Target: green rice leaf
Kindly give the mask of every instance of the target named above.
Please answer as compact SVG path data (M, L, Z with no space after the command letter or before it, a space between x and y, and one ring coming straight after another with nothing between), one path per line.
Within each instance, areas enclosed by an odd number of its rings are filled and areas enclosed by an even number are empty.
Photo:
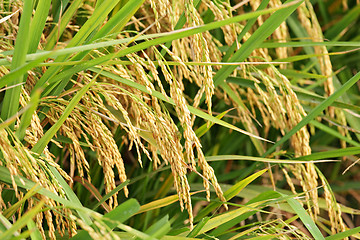
M173 195L160 199L154 201L141 206L140 211L139 209L138 213L141 213L156 209L166 206L167 206L173 203L178 201L179 199L178 195Z
M251 18L253 19L249 19L239 35L237 36L238 41L242 39L245 35L251 28L255 23L257 19L255 18ZM232 45L227 51L225 55L222 60L224 62L228 62L229 60L229 59L236 49L238 44L236 41L232 44ZM263 10L268 5L269 1L270 0L263 0L258 7L257 10Z
M194 228L187 236L188 237L196 237L199 233L201 230L205 225L211 218L209 217L205 217L200 220L200 221Z
M247 212L250 211L259 206L263 203L262 202L258 202L256 203L250 204L247 206L241 207L235 210L229 211L221 215L218 215L210 219L203 227L199 232L198 234L201 234L213 229Z
M33 220L29 220L27 224L27 228L28 228L30 232L30 236L31 240L42 240L42 238L41 234L34 221Z
M213 123L209 123L211 124L206 123L204 124L197 129L196 128L195 133L199 139L200 138L204 135L204 134L210 130L210 128L215 124ZM221 113L217 116L216 117L216 118L221 119L222 119L222 117L230 111L231 111L231 109L226 111L225 111Z
M80 29L74 37L70 41L66 47L73 47L84 43L91 34L104 20L114 7L115 7L119 0L104 0L100 6L95 10L91 16ZM41 87L43 87L46 82L57 74L62 68L61 66L52 66L47 70L37 82L34 88L35 90ZM70 55L64 55L57 58L53 61L60 62L65 61ZM69 80L62 79L62 84L66 86ZM59 91L61 91L65 88L59 88Z
M296 160L313 160L324 159L340 157L360 154L360 147L350 147L348 148L343 148L336 150L329 151L323 152L314 153L306 156L302 156L295 159Z
M40 188L39 189L39 185L35 185L27 192L23 198L10 207L5 210L2 214L8 219L13 216L24 203L30 198L37 193Z
M134 199L130 199L116 207L115 209L108 213L103 216L102 216L101 220L111 229L115 228L117 226L132 216L136 213L137 213L140 208L140 206L138 202ZM72 239L71 237L72 240L79 239L87 239L91 238L88 232L84 231L79 231ZM91 224L91 226L96 226L92 224Z
M35 91L34 91L29 103L28 102L29 107L26 109L24 114L22 115L19 127L16 131L16 133L15 135L21 140L25 137L26 131L26 130L31 123L31 120L33 115L36 111L37 108L40 101L40 97L41 91L39 90Z
M295 199L289 196L279 193L282 195L280 196L286 197L286 200L291 207L298 215L302 222L312 235L313 236L315 240L321 240L325 239L316 225L312 219L299 202Z
M29 0L24 2L23 10L20 21L18 34L17 34L14 52L14 54L11 65L11 70L15 70L17 68L21 66L25 63L26 53L27 55L30 40L28 37L30 28L31 18L33 7L33 0ZM5 120L14 115L18 111L20 94L21 90L21 86L17 86L9 89L5 92L4 98L2 102L2 106L6 106L1 109L1 119ZM23 75L13 79L10 85L15 85L23 82L24 80ZM9 127L14 130L14 122Z
M155 238L144 233L131 227L120 223L120 224L117 225L117 227L126 232L129 233L130 233L131 238L136 237L140 239L147 240L157 240L157 238Z
M121 31L138 9L144 2L146 0L128 0L125 5L121 7L121 9L113 16L110 19L95 35L92 39L98 39L104 37L109 33L117 33Z
M350 144L357 147L360 147L360 143L357 142L345 136L344 136L337 131L321 123L314 120L310 121L311 122L309 123L313 125L317 128L329 134Z
M12 235L19 230L35 217L35 215L39 213L45 202L41 201L32 208L27 212L12 225L6 232L2 233L1 238L4 240L6 240L11 238L15 235Z
M36 67L45 60L49 57L50 57L52 53L47 53L38 58L35 59L35 60L25 63L22 65L13 70L8 74L7 74L0 78L0 88L2 88L8 85L16 85L12 83L14 79L19 79L23 77L27 72L27 71L32 69ZM0 60L1 62L1 58Z
M267 169L265 169L255 173L241 181L231 186L231 188L224 192L224 196L227 201L231 200L234 197L242 191L243 189L257 178L267 171ZM222 202L214 202L212 203L211 203L201 211L197 215L194 220L195 222L198 221L223 204Z
M334 39L338 38L338 35L342 33L345 29L350 27L349 25L357 19L359 18L360 12L360 5L356 5L355 7L351 8L351 9L346 15L342 17L340 21L339 21L326 31L325 36L328 39Z
M322 42L306 41L292 41L288 42L265 42L263 43L258 47L263 48L271 48L290 47L308 47L317 46L336 47L360 47L360 43L358 42L353 42L349 41L345 42L341 41L326 41Z
M325 240L337 240L346 239L344 238L349 237L353 235L358 234L360 233L360 227L357 227L350 229L333 235L331 236L326 237Z
M11 228L12 224L10 222L6 217L1 214L0 215L0 234L1 234L6 231L6 230ZM19 233L17 232L15 232L14 235L19 235Z
M145 233L151 236L156 238L161 239L170 231L171 227L168 217L170 216L166 215L156 222L150 227L145 231Z
M68 25L71 20L71 19L79 8L84 4L83 0L75 0L71 2L71 3L67 8L65 13L61 16L61 21L53 28L51 32L48 36L46 40L46 43L45 50L49 50L53 49L58 40L58 37L60 37ZM60 6L56 9L59 10L60 12ZM63 10L65 7L64 5ZM54 10L56 10L55 9L51 9Z
M47 18L51 4L51 1L45 0L40 0L37 2L37 6L32 22L31 20L30 28L30 32L29 39L31 39L28 51L28 53L32 53L35 52L38 47L43 31Z
M98 207L105 202L116 193L122 189L129 184L130 180L126 180L126 181L122 183L115 188L104 196L93 208L94 210Z
M293 159L273 159L258 157L247 156L235 155L218 155L214 156L209 156L205 157L207 161L211 162L212 161L221 161L236 160L251 161L269 163L285 163L289 164L306 163L312 163L327 162L336 161L334 160L325 160L319 161L318 159L304 158L306 159L301 158ZM325 158L320 158L323 159L327 159ZM328 158L330 155L329 153ZM312 155L307 155L310 156Z

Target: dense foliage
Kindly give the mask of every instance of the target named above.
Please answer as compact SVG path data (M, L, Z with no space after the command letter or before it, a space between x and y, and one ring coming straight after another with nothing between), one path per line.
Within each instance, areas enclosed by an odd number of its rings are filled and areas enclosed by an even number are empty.
M262 1L170 0L14 0L1 0L0 5L0 227L1 239L70 239L192 239L358 239L360 230L359 205L360 201L358 156L360 152L359 87L359 27L360 5L355 1L266 0Z

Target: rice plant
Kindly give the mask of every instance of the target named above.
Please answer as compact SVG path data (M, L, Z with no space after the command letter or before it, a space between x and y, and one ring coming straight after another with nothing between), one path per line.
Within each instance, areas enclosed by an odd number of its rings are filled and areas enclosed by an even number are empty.
M0 16L0 239L293 239L358 239L360 231L358 156L360 152L358 66L359 34L356 25L359 21L360 5L355 1L266 0L262 1L168 0L25 0L1 0Z

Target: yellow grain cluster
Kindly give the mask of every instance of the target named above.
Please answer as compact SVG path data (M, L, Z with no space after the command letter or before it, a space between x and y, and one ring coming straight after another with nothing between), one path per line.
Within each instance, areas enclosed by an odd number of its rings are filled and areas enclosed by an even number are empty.
M15 181L15 179L23 176L52 192L64 196L64 192L56 179L48 169L47 164L49 164L57 168L61 172L66 175L53 160L54 159L35 158L29 150L19 142L12 132L1 128L0 133L0 151L4 161L1 161L0 165L6 167L10 171L12 179L12 186L18 199L22 199L25 195L18 189L18 185ZM36 215L36 223L44 239L45 235L42 224L42 222L44 217L50 230L54 230L56 225L56 228L59 233L63 233L66 231L73 232L74 228L73 223L66 218L67 212L68 211L59 209L57 213L55 213L49 209ZM52 209L61 206L53 200L41 195L36 195L39 200L45 201L46 205ZM30 209L39 203L33 199L28 199L28 208ZM55 231L50 231L49 233L51 238L55 239ZM1 208L6 208L5 204L1 198L0 203ZM7 188L10 186L2 184L1 189ZM18 210L17 217L21 217L21 211ZM20 178L21 185L26 183ZM54 222L55 219L56 224Z
M319 24L312 5L309 1L305 1L298 10L298 16L300 21L307 31L309 35L313 41L324 41L324 38L320 24ZM318 60L320 67L321 74L327 77L324 83L324 87L327 97L334 93L333 73L332 66L328 52L325 46L314 46L314 51L318 56ZM330 211L328 211L333 233L340 232L344 231L345 227L341 215L341 211L336 200L332 197L330 189L328 185L324 185L326 203ZM347 125L345 116L342 110L329 107L328 109L328 113L330 117L334 118L344 126ZM316 176L317 174L313 166L307 163L307 173L312 176ZM344 136L348 134L347 128L339 127L338 125L338 131ZM341 141L342 146L346 147L345 141ZM314 198L315 208L317 204ZM323 184L325 179L321 178ZM317 212L314 212L315 216L316 217ZM311 185L315 186L315 182Z

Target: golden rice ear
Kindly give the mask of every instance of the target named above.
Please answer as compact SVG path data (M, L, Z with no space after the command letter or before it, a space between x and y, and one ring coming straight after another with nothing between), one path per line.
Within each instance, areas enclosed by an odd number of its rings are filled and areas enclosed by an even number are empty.
M309 35L313 41L324 41L324 37L319 23L316 16L312 5L309 1L305 1L297 10L299 19L301 23L305 28ZM332 69L332 65L326 46L314 46L315 54L318 55L318 59L320 66L321 74L328 77L324 83L325 91L328 97L335 92L332 77L333 73ZM330 116L334 116L334 108L328 108Z
M324 41L324 38L321 27L318 21L314 10L312 5L309 1L305 1L298 10L298 16L302 24L305 28L309 35L313 41ZM317 56L320 67L321 74L327 77L324 83L324 87L327 97L334 93L335 90L333 80L333 74L332 65L328 51L325 46L314 46L315 53ZM343 125L347 125L346 118L342 110L330 106L327 110L327 114L332 118L334 118ZM338 131L345 137L348 133L347 128L338 127ZM342 141L341 142L342 147L346 147L346 142Z
M303 25L314 42L315 41L325 41L321 27L319 23L312 5L309 1L305 1L298 10L300 20ZM333 79L333 68L327 48L324 46L314 46L315 53L317 56L320 67L321 74L327 77L324 83L324 88L327 97L333 94L335 90ZM348 125L347 124L346 118L342 109L332 107L328 107L326 113L332 118L334 118L344 126ZM340 133L344 136L348 135L348 129L338 126L337 128ZM346 142L341 140L341 144L344 149L346 146Z
M253 93L253 90L248 90L249 102L252 107L259 106L258 108L266 125L271 125L279 130L284 134L286 130L291 129L299 123L306 114L293 90L292 89L289 80L276 69L273 67L267 69L266 73L253 67L251 71L255 71L266 88L266 90L261 89L257 83L254 84L258 93ZM304 166L299 164L292 171L300 183L304 191L305 191L307 200L313 202L313 207L309 205L309 209L312 209L312 216L315 220L319 213L318 198L318 194L317 189L318 185L317 176L313 163L309 163ZM291 137L291 143L295 152L295 156L311 155L311 149L309 144L310 136L308 129L304 127ZM275 91L277 87L280 91ZM241 122L245 122L243 118Z
M297 194L294 183L293 182L293 181L289 175L289 174L286 169L287 168L283 168L281 169L284 174L286 180L288 184L289 185L291 190L294 194L294 195L298 195Z
M208 9L210 9L214 15L215 21L219 21L232 17L232 11L231 7L228 2L225 1L221 2L215 2L210 0L201 1ZM228 25L221 27L221 28L224 34L224 39L226 44L230 46L234 43L238 41L237 36L240 33L241 29L239 24L235 23L233 24Z
M280 42L284 42L288 40L286 39L289 39L289 31L285 21L273 32L272 37ZM280 47L275 49L277 57L280 59L284 59L288 57L292 52L292 48L286 47ZM271 0L268 4L272 7L278 7L282 5L282 4L281 0ZM280 68L283 69L290 65L287 64L280 64Z
M150 6L154 13L154 21L156 25L156 28L157 32L161 32L161 28L162 26L161 22L164 22L169 23L168 18L173 15L172 8L172 3L168 0L147 0L146 2L151 5ZM171 26L171 30L173 30L173 27L171 23L171 25L163 24L166 26Z
M172 73L168 71L165 64L158 60L159 64L161 67L166 80L170 83L170 97L175 101L175 106L176 111L184 132L183 136L185 140L185 146L186 160L191 166L195 166L196 164L194 160L195 156L193 149L193 145L195 145L199 160L198 163L202 170L205 178L204 182L204 186L207 191L207 197L209 201L210 191L208 181L212 181L217 194L224 202L225 199L211 167L207 163L202 152L201 148L201 144L194 131L192 128L192 123L191 119L190 112L187 107L187 104L184 96L183 95L183 83L174 77ZM188 192L185 196L189 196ZM185 182L183 185L186 186ZM169 55L173 56L172 54Z
M345 231L347 228L345 224L341 215L342 213L340 206L336 201L336 199L327 181L321 173L320 175L320 179L322 183L324 190L324 195L328 209L328 215L330 220L331 230L332 234L334 234ZM349 238L345 238L343 239L347 239Z
M69 180L69 176L55 163L51 154L45 148L45 160L43 157L35 158L27 147L24 147L20 141L16 137L13 132L2 129L0 131L0 150L4 159L5 166L9 169L13 183L12 186L14 189L16 197L20 200L23 198L24 194L18 191L17 185L13 177L19 175L38 183L46 189L58 195L64 196L64 192L62 188L50 171L48 171L45 162L46 161L51 165L60 170L59 173ZM41 234L45 239L45 232L42 224L44 217L50 230L54 230L55 228L53 220L53 215L57 217L57 222L56 226L59 233L64 234L64 229L62 226L71 224L71 220L68 219L66 213L55 212L51 210L46 210L44 213L40 212L35 218L37 227L39 228ZM48 208L57 207L57 204L52 200L39 194L38 198L41 198L45 203ZM34 201L30 198L28 201L28 207L30 208L35 205ZM27 137L24 139L31 139L32 134L31 131L27 131ZM68 230L74 231L76 230L76 226L72 224L72 228ZM54 231L52 231L50 237L55 238ZM32 121L37 118L34 116ZM12 139L11 144L9 139Z

